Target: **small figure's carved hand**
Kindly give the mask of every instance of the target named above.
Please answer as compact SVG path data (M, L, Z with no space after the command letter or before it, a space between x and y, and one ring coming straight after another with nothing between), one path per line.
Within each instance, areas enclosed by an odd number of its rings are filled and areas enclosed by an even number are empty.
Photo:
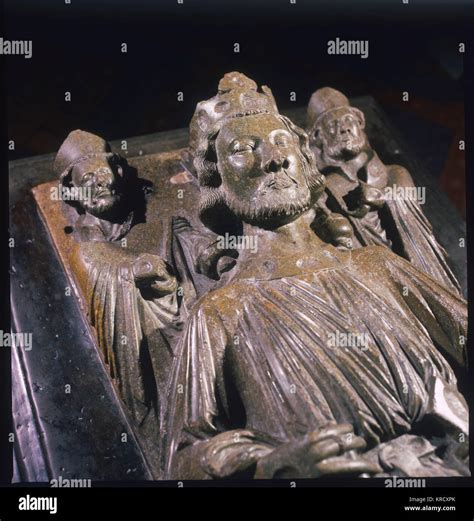
M354 235L352 227L348 219L341 215L336 213L333 213L321 216L315 224L314 227L319 236L325 241L333 244L341 249L352 249L353 245L353 237Z
M152 296L157 297L161 297L174 292L177 288L177 282L175 277L171 274L168 266L164 260L157 255L145 253L138 256L132 263L132 268L135 284L142 289L151 291Z
M385 203L385 195L383 191L375 187L360 181L361 203L366 204L372 207L381 208Z
M228 249L220 248L217 241L208 244L204 249L199 249L195 264L195 268L198 273L214 280L219 280L224 272L230 271L235 266L238 255L238 251L234 249ZM201 242L204 237L201 233L195 231L187 219L183 217L178 216L173 218L172 224L174 233L178 234L189 233L194 235L195 241L197 243ZM209 237L209 242L216 239Z
M365 460L355 452L365 449L366 445L365 441L353 433L353 427L349 424L333 424L308 434L301 439L284 444L279 447L258 462L255 478L314 478L326 475L350 475L375 474L381 470L378 466Z
M385 203L385 195L383 191L375 187L361 181L360 181L358 186L344 198L349 208L348 214L357 218L363 218L370 210L381 208Z
M224 250L219 248L215 242L207 248L198 256L196 268L198 272L214 280L219 280L223 273L231 270L236 265L238 254L237 250L228 249Z

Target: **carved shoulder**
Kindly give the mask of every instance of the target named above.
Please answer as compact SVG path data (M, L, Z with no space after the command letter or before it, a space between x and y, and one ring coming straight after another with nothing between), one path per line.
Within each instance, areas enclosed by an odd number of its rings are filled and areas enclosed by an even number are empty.
M405 186L416 186L408 170L400 165L388 165L387 168L389 174L389 178L388 183L390 187L394 185L402 187Z

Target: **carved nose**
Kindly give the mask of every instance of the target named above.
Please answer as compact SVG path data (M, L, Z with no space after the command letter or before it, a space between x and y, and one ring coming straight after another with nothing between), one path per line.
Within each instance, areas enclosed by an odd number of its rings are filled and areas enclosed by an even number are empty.
M269 173L273 172L277 172L282 169L287 169L289 166L289 160L277 150L271 150L265 155L264 153L263 162L263 168L265 172Z

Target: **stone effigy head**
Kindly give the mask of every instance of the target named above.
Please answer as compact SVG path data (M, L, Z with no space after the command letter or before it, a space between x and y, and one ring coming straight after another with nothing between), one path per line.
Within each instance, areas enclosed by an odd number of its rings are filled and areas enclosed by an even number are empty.
M239 73L233 72L225 75L220 81L217 95L198 104L190 126L190 147L194 157L194 165L199 181L201 193L200 217L205 224L216 231L222 231L235 219L267 228L274 228L292 221L311 206L324 189L324 178L317 170L314 157L310 149L307 134L284 116L280 115L270 89L263 85L260 90L254 81Z
M82 130L74 130L68 136L58 151L54 164L54 170L60 178L61 187L74 190L77 196L70 199L85 211L97 217L107 218L114 213L120 203L123 186L124 168L124 162L117 154L111 153L110 147L106 141L98 136Z
M364 114L357 108L350 106L348 98L340 92L332 88L326 87L314 92L309 102L307 114L307 125L311 146L317 147L327 156L336 160L347 160L358 155L367 145L367 137L364 130L365 126Z

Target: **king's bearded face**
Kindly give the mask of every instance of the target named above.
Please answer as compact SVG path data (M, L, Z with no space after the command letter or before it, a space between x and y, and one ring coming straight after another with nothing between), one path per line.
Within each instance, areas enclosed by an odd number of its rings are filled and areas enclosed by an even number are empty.
M301 151L299 137L278 118L267 114L260 114L251 116L234 118L225 122L216 139L217 166L222 182L220 190L226 204L233 213L247 223L272 227L281 225L293 220L310 207L311 195L307 182L310 166Z
M81 162L74 167L72 173L72 185L76 188L81 188L80 192L81 196L79 202L83 209L95 216L101 218L106 218L117 208L121 198L119 191L119 180L121 177L116 170L122 168L119 166L111 166L106 158L96 157Z
M367 144L367 139L364 130L364 124L363 117L350 108L339 108L331 111L323 116L315 131L313 138L317 146L324 151L325 155L336 160L348 160L360 154Z

